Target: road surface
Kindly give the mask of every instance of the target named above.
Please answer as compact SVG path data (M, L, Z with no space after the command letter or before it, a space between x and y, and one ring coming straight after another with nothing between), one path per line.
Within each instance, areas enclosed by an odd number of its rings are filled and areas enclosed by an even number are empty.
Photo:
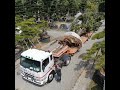
M79 57L79 55L86 52L86 50L91 48L93 44L94 43L100 40L91 40L91 39L87 41L80 50L80 51L73 56L69 66L65 67L62 68L62 79L60 83L56 82L56 81L54 78L52 82L41 87L39 86L37 86L22 79L19 73L19 64L18 66L15 70L15 89L18 90L71 90L74 86L77 80L80 75L83 68L84 68L84 64L81 64L81 62L83 62ZM97 33L103 30L104 27L102 27L98 30L100 31L94 32ZM59 35L59 31L58 34L56 31L54 34L54 37ZM49 43L48 46L45 47L43 48L47 48L46 47L49 49ZM84 83L87 83L87 81L84 81ZM53 46L55 47L55 45L50 45ZM79 90L81 90L80 88ZM82 89L82 86L81 87Z

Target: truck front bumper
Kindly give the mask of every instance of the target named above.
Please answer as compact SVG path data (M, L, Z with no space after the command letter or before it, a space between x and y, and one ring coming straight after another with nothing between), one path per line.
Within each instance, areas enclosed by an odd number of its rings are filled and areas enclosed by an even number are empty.
M35 84L38 85L42 86L43 85L47 82L45 81L37 80L27 77L26 77L22 74L21 73L22 78L26 80Z

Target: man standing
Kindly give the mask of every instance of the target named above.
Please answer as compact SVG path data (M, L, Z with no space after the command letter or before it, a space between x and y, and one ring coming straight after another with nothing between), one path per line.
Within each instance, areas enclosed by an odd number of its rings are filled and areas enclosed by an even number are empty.
M61 80L61 72L62 64L60 63L56 65L56 73L57 77L56 75L56 79L59 83Z

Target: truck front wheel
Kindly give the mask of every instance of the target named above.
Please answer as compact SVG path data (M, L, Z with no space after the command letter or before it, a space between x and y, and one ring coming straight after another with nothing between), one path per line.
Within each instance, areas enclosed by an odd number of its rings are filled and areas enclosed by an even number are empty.
M55 73L53 70L49 75L48 78L48 83L49 83L53 80Z

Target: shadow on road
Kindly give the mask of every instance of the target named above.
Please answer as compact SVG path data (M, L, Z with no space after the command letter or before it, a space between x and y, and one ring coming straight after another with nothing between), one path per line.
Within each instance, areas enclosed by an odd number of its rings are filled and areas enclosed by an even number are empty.
M81 58L87 54L88 53L82 53L84 54L80 54L78 58Z
M88 61L83 60L79 62L80 63L75 65L77 66L73 69L76 70L78 70L76 71L80 70L85 67L89 64ZM81 58L87 54L85 53L82 54L77 57L80 59L83 59Z
M93 68L94 69L86 70L86 73L85 78L89 78L92 79L95 69Z
M93 67L94 60L90 60L89 59L88 64L86 67L86 73L85 78L90 78L91 80L95 71L94 66Z
M77 71L85 67L87 67L85 66L89 63L86 61L80 61L78 65L77 63L75 68L74 69L74 70L78 70Z
M75 65L77 66L73 69L78 71L83 69L84 70L83 68L85 68L86 73L85 78L90 78L91 80L95 71L94 67L93 66L93 62L95 61L91 60L89 60L85 61L83 60L79 62L80 63ZM84 55L85 55L85 54L84 53ZM81 54L81 56L82 56L82 55Z

